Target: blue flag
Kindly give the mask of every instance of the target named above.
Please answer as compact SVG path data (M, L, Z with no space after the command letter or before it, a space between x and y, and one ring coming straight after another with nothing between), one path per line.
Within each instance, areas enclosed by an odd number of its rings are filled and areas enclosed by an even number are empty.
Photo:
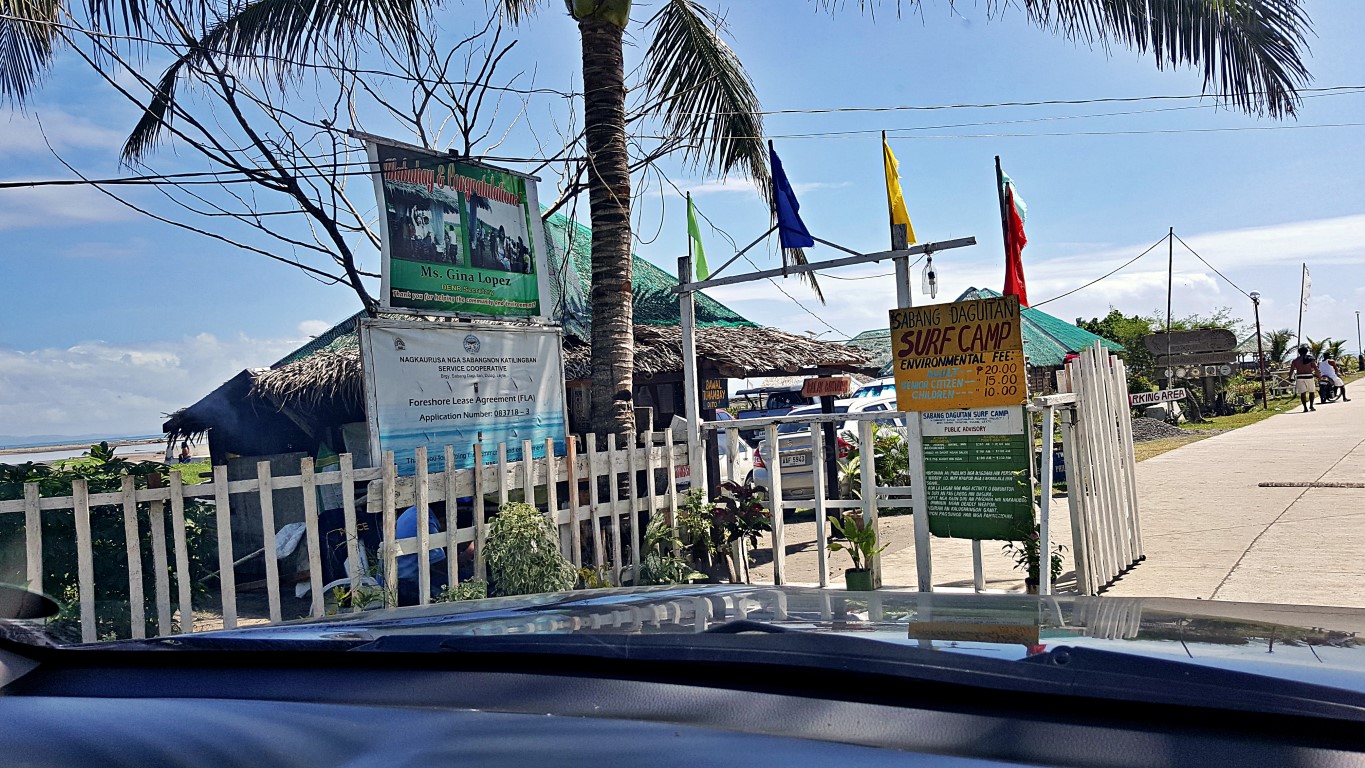
M779 233L781 248L786 249L813 247L815 243L799 215L799 203L770 140L769 145L773 191L773 202Z

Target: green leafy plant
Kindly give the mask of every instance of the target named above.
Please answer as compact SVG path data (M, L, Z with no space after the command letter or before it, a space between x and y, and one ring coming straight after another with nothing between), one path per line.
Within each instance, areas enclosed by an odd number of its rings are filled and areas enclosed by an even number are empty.
M880 487L906 485L909 469L909 450L905 440L890 427L872 423L872 441L874 453L875 481ZM852 432L846 432L843 438L853 446L846 456L839 462L841 494L846 498L861 498L862 488L861 465L861 446L857 437Z
M609 568L604 565L595 567L582 567L578 569L576 588L583 589L591 589L608 588L612 586L609 576Z
M1035 524L1020 523L1013 529L1014 540L1006 542L1002 547L1002 552L1013 559L1016 569L1025 571L1027 580L1037 583L1040 579L1040 556L1041 544L1039 526ZM1053 581L1059 578L1063 570L1064 562L1062 554L1067 548L1063 545L1053 543L1050 559L1050 574Z
M682 548L682 542L662 515L653 517L646 528L643 546L644 556L641 563L640 583L644 585L653 585L682 583L704 576L692 568L687 558L678 554Z
M488 583L479 579L470 581L465 581L453 586L448 586L435 598L435 602L452 602L485 599L488 595Z
M850 511L840 517L832 516L828 518L831 528L842 536L846 541L832 540L829 544L829 549L833 552L847 551L852 559L854 571L868 569L871 558L885 550L888 544L878 545L876 530L866 524L860 512Z
M529 504L522 502L509 502L501 507L498 514L489 525L485 556L491 576L492 587L496 594L505 596L563 591L573 588L576 572L571 563L559 552L557 531L548 517Z

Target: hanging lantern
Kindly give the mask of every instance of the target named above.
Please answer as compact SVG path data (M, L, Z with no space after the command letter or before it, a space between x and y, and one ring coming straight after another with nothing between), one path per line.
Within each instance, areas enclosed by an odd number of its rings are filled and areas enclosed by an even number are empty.
M929 295L932 298L936 298L938 285L937 273L932 260L932 255L926 255L926 263L922 273L922 292Z

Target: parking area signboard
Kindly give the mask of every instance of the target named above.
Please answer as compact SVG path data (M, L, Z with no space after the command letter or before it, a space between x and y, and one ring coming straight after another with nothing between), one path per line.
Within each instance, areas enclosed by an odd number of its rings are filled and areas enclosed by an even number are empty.
M926 496L930 533L936 536L988 540L1011 540L1018 526L1030 524L1033 518L1031 484L1028 469L1031 454L1026 435L1022 405L1006 407L930 412L922 414Z
M890 310L892 357L899 411L929 411L958 408L1019 405L1025 403L1027 388L1018 297L1011 296Z

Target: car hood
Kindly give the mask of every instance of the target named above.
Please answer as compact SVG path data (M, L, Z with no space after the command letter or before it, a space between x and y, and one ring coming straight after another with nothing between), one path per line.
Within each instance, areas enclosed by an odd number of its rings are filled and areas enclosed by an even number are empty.
M710 585L609 589L491 599L357 613L283 624L197 634L192 638L308 642L367 641L406 635L499 636L695 634L743 620L766 628L815 633L855 634L863 638L1007 660L1021 659L1061 647L1085 647L1174 660L1365 691L1365 651L1358 635L1365 632L1365 609L1154 598L1084 597L1044 597L1016 594L925 593L891 590L859 593L811 588Z

